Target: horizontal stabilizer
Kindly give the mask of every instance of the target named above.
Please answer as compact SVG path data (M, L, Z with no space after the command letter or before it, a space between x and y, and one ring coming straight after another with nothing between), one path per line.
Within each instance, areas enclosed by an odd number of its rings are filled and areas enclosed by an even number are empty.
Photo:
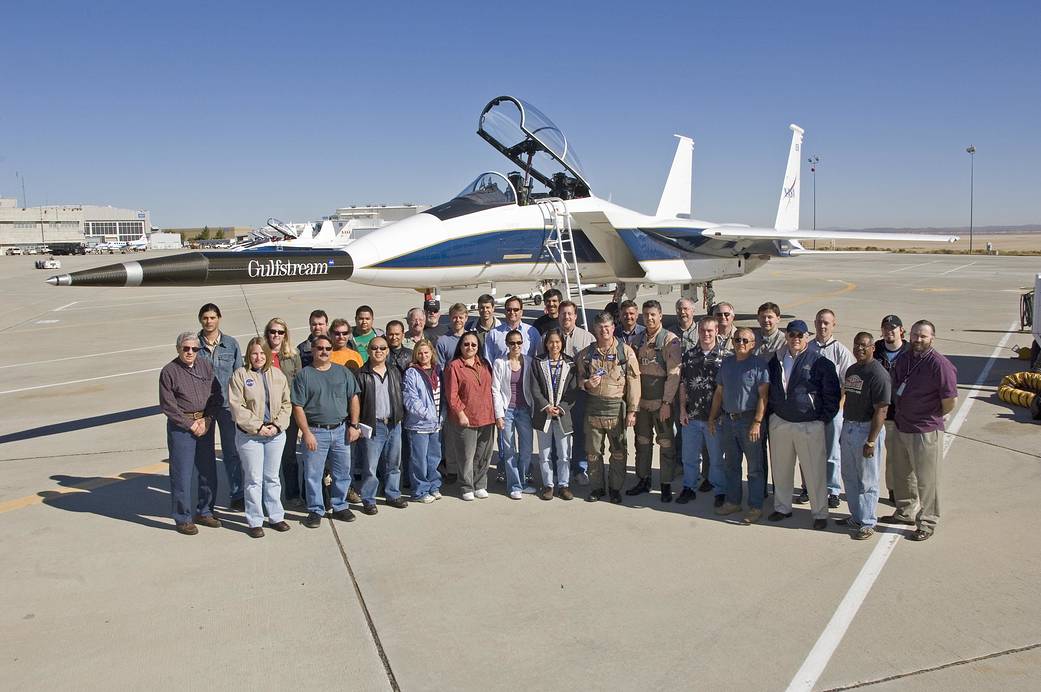
M812 240L834 240L838 241L849 240L891 241L952 243L958 240L958 236L918 233L895 233L844 231L818 231L797 229L785 230L773 228L759 228L735 225L731 226L724 225L707 228L701 231L701 235L711 238L746 239L751 240L789 240L793 239Z

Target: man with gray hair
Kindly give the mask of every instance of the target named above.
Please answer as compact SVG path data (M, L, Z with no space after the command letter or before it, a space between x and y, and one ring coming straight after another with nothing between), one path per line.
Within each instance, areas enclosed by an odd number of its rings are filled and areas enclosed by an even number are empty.
M727 302L721 302L714 305L712 311L712 315L718 320L719 328L717 338L720 348L728 355L733 353L733 347L731 341L734 334L736 314L734 306Z
M684 352L698 345L698 326L695 320L695 304L693 300L683 296L675 302L677 321L670 329L681 341L682 352Z
M425 338L424 331L426 324L426 315L422 307L414 307L407 312L406 319L408 328L406 332L402 343L404 347L410 350L414 348L417 342Z

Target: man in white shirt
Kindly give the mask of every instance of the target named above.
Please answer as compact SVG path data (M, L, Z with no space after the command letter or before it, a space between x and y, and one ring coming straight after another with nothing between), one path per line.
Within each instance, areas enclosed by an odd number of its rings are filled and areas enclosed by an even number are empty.
M834 338L833 334L838 321L833 310L825 308L818 311L815 318L815 338L806 346L809 351L818 351L835 365L839 382L843 382L848 368L856 362L849 348ZM839 496L841 489L841 450L839 439L843 423L844 392L839 404L838 411L826 427L826 432L828 507L836 509L839 505Z
M514 330L519 331L523 338L522 352L532 358L538 353L541 345L541 338L537 330L522 321L523 313L523 304L520 298L511 295L505 302L505 321L486 335L484 348L485 356L490 363L494 363L498 359L507 355L508 350L505 342L507 333Z

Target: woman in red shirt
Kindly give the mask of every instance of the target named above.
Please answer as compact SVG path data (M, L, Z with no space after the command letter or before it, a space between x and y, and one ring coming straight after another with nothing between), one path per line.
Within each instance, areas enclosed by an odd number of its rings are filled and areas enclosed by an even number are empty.
M445 366L444 383L449 415L454 423L449 433L457 436L455 448L463 455L458 461L463 501L487 498L487 474L493 448L494 411L492 393L492 370L486 359L480 354L479 341L476 332L468 332L461 337L454 358ZM449 450L453 445L446 445Z

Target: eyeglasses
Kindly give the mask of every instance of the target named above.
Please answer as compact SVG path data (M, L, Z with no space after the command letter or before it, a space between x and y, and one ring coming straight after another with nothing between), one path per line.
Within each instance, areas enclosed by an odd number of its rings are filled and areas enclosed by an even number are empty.
M505 308L505 312L509 313L516 312L520 312L522 308Z
M324 352L331 351L333 350L331 346L314 346L312 350L315 351Z
M787 332L787 338L795 338L800 339L805 338L806 334L799 332Z
M185 353L196 353L200 351L201 347L182 346L181 351Z
M371 351L383 351L388 350L388 346L369 346L368 350Z
M287 330L270 329L269 328L268 333L274 335L285 335Z
M713 314L716 317L729 317L733 316L733 312L717 312Z
M521 346L523 343L523 341L510 341L506 343L509 346Z
M333 332L334 336L341 337L345 337L349 335L351 333L348 331L337 331Z
M747 344L754 343L754 339L742 338L733 338L732 341L739 344Z

